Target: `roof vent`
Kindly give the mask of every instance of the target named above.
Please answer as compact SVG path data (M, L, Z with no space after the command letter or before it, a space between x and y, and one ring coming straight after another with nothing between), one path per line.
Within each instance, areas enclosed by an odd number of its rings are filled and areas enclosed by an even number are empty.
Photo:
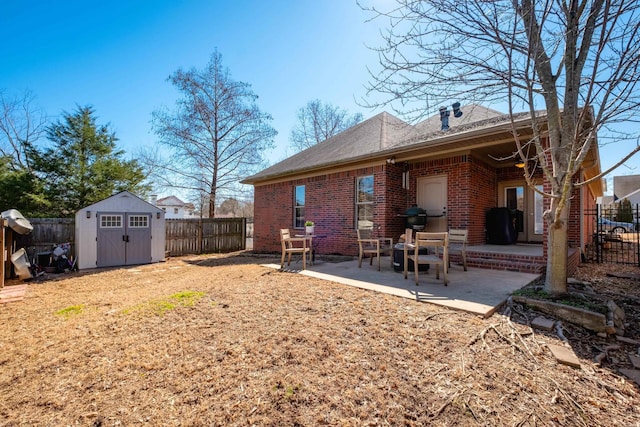
M441 124L441 130L444 131L449 129L449 121L450 111L445 107L441 107L439 110L440 114ZM455 102L452 106L455 119L461 117L463 113L460 108L460 102Z
M448 130L449 128L449 123L448 125L450 112L448 111L447 107L441 107L439 111L440 113L441 126L441 130Z
M459 102L455 102L457 103L452 104L453 111L454 113L454 117L458 118L462 116L462 111L460 110L460 106L461 106Z

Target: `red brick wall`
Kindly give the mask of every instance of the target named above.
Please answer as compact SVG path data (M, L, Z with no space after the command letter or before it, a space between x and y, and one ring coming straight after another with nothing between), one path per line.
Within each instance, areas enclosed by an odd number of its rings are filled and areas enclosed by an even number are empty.
M571 276L581 261L580 250L572 251L573 248L579 249L581 244L581 233L587 232L582 227L582 219L581 221L582 210L591 206L595 206L595 199L591 200L590 193L579 188L574 188L570 200L567 228L567 242L569 250L569 257L567 261L567 274ZM547 260L548 252L548 236L547 232L548 228L545 220L544 225L543 252L543 257ZM544 182L544 192L547 193L551 192L551 185L546 179ZM550 209L550 198L544 197L544 210ZM574 177L574 182L578 182L579 174Z
M398 216L416 202L416 182L419 177L446 174L448 199L448 227L453 228L465 228L469 230L469 244L485 244L485 216L487 211L498 204L497 186L500 181L522 179L522 170L515 168L494 169L479 159L466 154L443 159L427 160L405 165L404 163L381 165L274 184L255 186L255 197L254 250L258 252L280 252L279 229L284 228L293 229L293 192L296 185L306 185L305 219L314 220L316 234L322 236L317 243L320 253L331 254L357 255L355 224L355 184L357 176L374 175L374 226L379 237L393 237L395 242L404 230L404 219ZM583 198L580 190L575 190L569 217L569 245L577 248L580 243L580 205L591 206L595 203L591 197ZM402 179L405 168L409 169L410 177L409 191L402 188ZM545 191L549 191L549 184L545 182ZM545 198L545 209L550 204ZM547 238L545 225L545 243ZM547 253L545 244L544 257Z
M592 241L592 233L594 228L595 222L592 216L588 215L583 217L582 228L582 241L580 242L581 250L584 251L584 246ZM583 211L592 212L596 210L597 206L596 202L596 198L590 191L589 187L585 186L581 189L582 194L581 198L582 202ZM592 221L591 223L588 221Z
M384 204L381 208L383 222L375 224L381 227L378 231L380 237L390 237L394 239L394 242L398 241L400 235L404 233L404 219L397 216L403 213L409 206L407 205L408 191L402 187L402 181L405 164L387 165L385 179L386 179Z
M305 185L305 219L315 221L315 235L321 236L317 242L320 253L329 254L358 255L355 226L355 185L357 176L374 175L374 196L376 209L374 209L374 224L380 236L386 235L391 212L395 212L393 204L397 203L399 191L390 189L395 185L401 186L402 168L398 165L381 165L351 171L329 174L282 183L256 186L254 193L255 206L254 241L254 252L277 252L281 251L279 232L281 228L293 228L293 193L295 185ZM300 234L304 229L299 229Z
M582 200L582 191L579 189L574 189L572 195L570 202L571 203L568 218L568 244L569 248L576 248L580 246L581 228L581 213L583 201Z
M497 204L496 173L494 169L469 155L462 155L443 159L429 160L418 162L410 166L411 181L408 207L416 202L416 184L418 178L435 175L447 175L447 222L449 228L460 228L469 230L469 244L481 244L485 242L485 211Z
M567 276L570 277L574 274L577 268L581 261L581 251L577 248L570 248L568 252L567 269Z
M484 244L486 241L486 235L485 231L486 225L486 214L489 209L496 206L498 202L497 197L498 193L497 188L498 178L497 171L489 166L485 163L475 159L472 166L472 176L470 184L471 191L469 196L473 203L470 203L469 216L469 244Z

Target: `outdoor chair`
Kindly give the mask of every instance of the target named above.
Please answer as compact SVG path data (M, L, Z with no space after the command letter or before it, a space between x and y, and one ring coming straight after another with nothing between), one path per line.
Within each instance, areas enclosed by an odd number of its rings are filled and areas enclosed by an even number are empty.
M416 287L419 283L419 265L424 264L435 265L436 273L436 279L440 279L439 266L442 264L444 285L448 285L448 232L416 232L414 241L410 244L405 243L404 262L404 277L407 278L409 260L413 261L416 285ZM426 249L426 253L420 253L422 249Z
M389 254L390 258L390 265L393 269L393 238L373 238L372 233L372 229L357 229L357 239L359 247L359 260L358 267L361 268L362 259L368 255L370 256L370 265L372 265L373 257L377 256L377 266L379 272L380 270L380 259L381 255Z
M468 234L468 230L464 229L449 229L449 257L453 254L460 254L464 271L467 271L466 252L466 247ZM449 266L450 268L450 261Z
M302 269L306 269L306 263L307 255L311 253L311 249L312 245L310 237L291 237L289 229L281 229L280 232L282 249L281 270L284 266L285 255L288 255L288 261L287 265L289 266L291 261L291 255L294 253L300 253L302 256Z

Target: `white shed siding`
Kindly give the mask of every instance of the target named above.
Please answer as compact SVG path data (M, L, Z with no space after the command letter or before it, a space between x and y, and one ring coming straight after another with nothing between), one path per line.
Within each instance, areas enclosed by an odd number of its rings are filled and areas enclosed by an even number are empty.
M124 191L94 204L81 209L75 214L76 256L79 269L95 268L97 263L97 233L98 229L97 218L97 213L138 213L143 214L147 213L151 215L151 263L165 260L165 216L163 210L141 199L130 192Z

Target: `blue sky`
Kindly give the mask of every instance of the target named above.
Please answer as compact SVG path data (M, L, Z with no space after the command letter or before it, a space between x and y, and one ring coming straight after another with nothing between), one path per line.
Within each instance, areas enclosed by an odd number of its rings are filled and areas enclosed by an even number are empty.
M164 105L171 106L179 95L165 79L179 68L204 67L214 49L218 49L233 78L251 84L261 109L274 117L273 125L278 132L275 149L264 154L273 163L293 153L287 148L297 109L316 98L348 110L363 113L365 119L379 113L357 105L357 101L366 96L365 84L370 80L367 68L377 69L377 55L366 46L380 46L379 26L382 22L366 22L369 17L353 0L192 0L114 0L101 2L44 0L37 1L0 0L0 88L9 94L21 94L26 88L34 92L38 104L51 116L57 119L63 111L74 112L77 106L94 106L99 124L109 123L119 139L118 145L133 157L141 147L153 145L155 139L150 126L151 112ZM608 149L601 152L603 169L613 164L618 154L616 150ZM616 174L640 173L623 167ZM634 168L640 161L635 156L628 164ZM387 0L372 0L383 4Z
M354 99L366 96L364 86L368 79L367 65L376 64L376 56L364 43L378 41L376 24L366 24L367 15L352 0L222 1L111 0L107 2L43 1L1 1L0 6L0 56L4 65L0 68L0 89L17 94L28 88L37 96L37 102L49 115L59 117L62 111L74 112L76 105L93 105L100 124L109 123L120 140L118 144L133 156L140 146L152 145L155 139L150 129L151 112L163 105L172 105L179 95L165 79L179 68L204 68L214 49L218 49L233 78L251 84L261 109L274 117L273 125L279 133L276 139L277 148L267 155L271 161L281 160L287 153L289 133L295 122L296 110L311 100L317 98L353 112L362 112L366 119L376 113L358 106Z

